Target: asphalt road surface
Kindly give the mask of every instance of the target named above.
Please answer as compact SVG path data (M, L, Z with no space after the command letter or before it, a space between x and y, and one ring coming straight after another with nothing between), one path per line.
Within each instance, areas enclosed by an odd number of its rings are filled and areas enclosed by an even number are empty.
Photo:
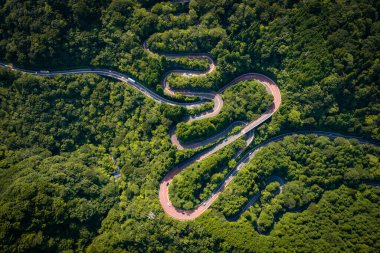
M170 88L166 81L168 74L172 73L188 76L191 72L192 76L199 75L206 75L215 70L216 66L211 57L207 54L181 54L177 55L164 55L170 58L180 57L207 58L209 62L210 66L208 70L203 72L176 70L167 73L162 83L165 92L172 95L178 93L184 95L197 96L203 99L214 101L214 108L210 112L197 115L185 120L192 121L215 116L219 114L223 106L223 101L220 95L229 87L239 82L247 80L256 80L260 82L273 97L273 104L260 117L248 123L242 122L234 122L225 130L205 140L195 143L185 145L180 143L176 137L174 128L170 131L172 143L180 149L186 148L194 149L214 142L225 136L235 125L245 125L242 129L233 135L217 143L180 164L168 172L160 184L159 195L160 202L165 212L170 216L179 220L186 220L195 219L209 208L228 184L232 181L242 167L243 168L254 156L256 151L272 142L282 140L286 135L305 134L314 134L326 136L330 138L340 137L352 137L330 132L317 131L311 132L305 131L301 131L278 136L264 142L246 153L238 162L235 168L229 172L221 183L213 192L206 201L202 202L197 208L190 210L181 210L173 206L170 201L168 188L174 176L193 163L201 160L207 157L233 142L246 134L251 134L254 129L262 123L269 119L279 108L281 103L281 93L275 82L266 76L258 73L248 73L237 77L217 92L206 92L176 91ZM8 68L14 71L44 76L50 76L72 74L87 74L91 73L116 79L130 85L144 94L149 97L160 103L164 103L175 106L182 106L188 108L192 108L202 105L205 101L200 101L192 103L175 102L168 99L157 94L137 81L122 73L105 69L93 68L77 69L61 71L36 70L28 70L14 67L0 62L0 67ZM259 199L259 193L254 196L242 207L241 212L243 212ZM272 176L268 183L272 181L278 181L280 184L280 194L283 190L283 186L285 182L282 178ZM361 142L365 144L376 144L357 138ZM144 48L150 53L155 53L148 49L144 43Z

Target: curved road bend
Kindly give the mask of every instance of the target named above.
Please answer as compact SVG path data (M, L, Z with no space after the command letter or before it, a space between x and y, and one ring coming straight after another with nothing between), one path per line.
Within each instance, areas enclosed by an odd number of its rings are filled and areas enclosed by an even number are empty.
M272 116L278 109L281 103L281 94L279 89L275 82L266 76L258 73L250 73L244 74L232 80L216 92L211 92L207 93L203 92L185 91L180 91L172 89L167 81L167 77L172 73L179 75L183 75L187 77L196 76L203 76L214 71L217 66L209 54L195 53L168 54L162 53L165 57L173 59L182 57L203 58L207 58L209 62L210 66L208 70L203 72L199 71L175 70L167 72L162 82L164 93L171 95L180 94L190 96L197 96L206 99L214 100L214 109L206 113L196 115L183 121L184 123L217 116L220 112L223 106L223 101L221 94L228 88L240 82L250 80L256 80L260 82L273 97L274 101L270 108L257 119L246 125L244 129L234 137L232 137L231 141L225 140L227 145L251 130ZM215 135L201 141L189 143L181 143L176 135L176 129L175 127L170 130L170 134L171 142L179 149L196 149L216 141L225 136L235 127L246 123L240 121L233 122L225 129ZM160 53L152 51L147 45L144 41L143 48L150 54L162 54Z
M226 85L217 92L217 94L223 93L227 88L239 82L247 80L256 80L260 82L273 97L273 102L271 106L262 114L258 118L247 124L242 130L228 138L223 141L228 144L234 141L258 126L264 122L268 119L279 109L281 102L281 93L278 87L274 81L267 77L263 75L256 73L249 73L241 76L235 79ZM178 149L195 149L216 141L227 134L231 129L239 124L239 122L233 122L231 125L221 132L207 139L197 142L188 144L180 143L176 135L174 130L170 132L171 136L172 143L177 146ZM209 115L215 116L219 114L220 110L218 112L214 111Z
M233 169L226 175L224 179L213 192L210 197L195 208L190 210L182 210L173 206L170 201L168 188L174 176L193 163L201 160L207 157L214 152L218 145L210 149L198 154L171 170L164 178L160 184L159 199L164 211L173 218L179 220L191 220L196 218L206 211L238 173L255 155L257 151L273 142L279 141L283 139L287 136L302 134L314 134L318 136L325 136L329 138L343 137L346 138L355 138L362 144L370 144L380 146L379 143L362 139L355 136L344 135L332 132L320 131L298 131L277 136L267 140L253 148L240 159L234 169ZM259 199L261 193L259 192L249 199L239 212L238 216L246 210ZM280 184L280 194L283 190L284 179L273 175L267 182L278 181Z

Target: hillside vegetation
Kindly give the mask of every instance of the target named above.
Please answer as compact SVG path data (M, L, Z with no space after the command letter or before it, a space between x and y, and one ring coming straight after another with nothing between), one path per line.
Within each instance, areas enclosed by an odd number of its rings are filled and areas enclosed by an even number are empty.
M0 68L0 252L324 252L376 252L380 250L379 217L380 210L379 171L379 147L360 144L353 139L306 136L289 137L260 150L255 158L241 171L210 208L196 220L182 223L165 215L158 199L159 183L169 170L196 153L190 150L178 150L170 143L169 130L176 124L185 138L203 138L215 132L213 127L203 133L189 124L177 125L186 115L198 112L157 103L125 84L93 74L58 76L50 78L23 74ZM188 3L159 2L152 0L89 0L66 1L45 0L2 0L0 4L0 61L15 66L43 70L101 67L125 73L162 95L161 81L167 72L174 69L207 70L207 61L192 59L171 59L143 49L145 40L155 50L170 53L208 52L217 64L215 72L202 77L192 78L170 75L168 80L174 88L216 91L239 75L250 72L264 73L276 81L282 93L282 103L278 112L255 131L255 143L284 132L305 129L336 131L380 142L380 75L380 5L378 1L260 0L192 0ZM242 143L235 143L210 158L183 171L171 187L175 205L189 209L204 200L227 172L235 165L234 154ZM260 90L263 86L241 83L226 91L224 112L218 117L195 123L200 125L214 121L215 129L220 129L233 120L239 119L250 120L267 108L271 99ZM259 191L263 194L254 206L232 221L247 200ZM271 175L283 176L286 181L283 193L278 192L279 183L265 184ZM120 177L116 176L116 167L120 167Z

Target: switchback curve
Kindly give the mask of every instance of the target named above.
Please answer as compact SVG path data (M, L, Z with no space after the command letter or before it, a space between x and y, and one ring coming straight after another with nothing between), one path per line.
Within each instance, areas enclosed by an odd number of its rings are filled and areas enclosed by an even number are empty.
M165 212L172 217L179 220L190 220L196 218L209 208L223 190L233 179L241 168L245 166L253 157L256 151L272 142L280 140L289 134L283 135L272 138L255 147L239 160L237 165L225 178L209 198L196 208L192 210L181 210L172 206L169 197L168 186L175 175L191 164L205 158L250 132L259 125L268 119L278 110L281 103L281 93L274 81L264 75L256 73L249 73L237 77L217 92L213 92L207 93L203 92L181 91L174 91L167 85L166 76L162 83L164 89L169 94L179 93L183 95L198 96L204 99L214 100L214 109L209 113L202 115L197 115L191 119L186 120L196 120L204 118L216 116L220 111L223 105L223 101L220 96L223 91L232 85L245 80L257 80L266 87L267 91L273 95L274 101L270 108L258 118L244 126L244 128L237 133L197 154L169 171L160 184L159 195L159 199ZM175 106L182 106L189 109L201 105L202 101L191 103L176 102L168 99L157 94L143 85L124 74L111 70L95 68L78 69L63 71L35 71L18 68L0 62L0 67L10 68L12 70L36 75L51 76L69 74L84 74L91 73L113 78L128 84L137 89L145 95L160 103L163 103ZM177 148L196 148L213 142L220 138L224 137L228 131L224 131L204 141L186 146L180 146L181 144L177 143ZM315 132L300 131L291 134L307 134L311 133L319 135L324 135L330 138L341 136L344 137L351 137L329 132L323 132L319 131ZM209 70L204 73L200 72L191 72L194 75L204 75L216 69L212 59L207 55L198 54L191 57L209 57L210 66ZM240 210L244 211L257 200L257 196L255 196ZM181 70L174 70L175 74L188 73L189 72ZM168 55L169 58L182 57L185 55ZM363 140L359 140L363 143L370 143ZM152 53L148 48L144 45L145 49ZM283 185L283 179L278 180ZM172 141L176 144L174 139L172 134ZM189 54L184 56L190 56Z
M179 149L196 149L214 142L227 135L235 126L245 124L245 128L238 133L239 138L253 129L272 116L278 109L281 103L281 93L276 83L271 79L263 74L255 73L247 73L239 76L225 85L216 92L197 92L189 90L176 90L171 87L167 81L167 77L172 73L188 77L197 76L204 76L216 70L216 64L208 53L186 53L170 54L155 52L150 49L144 41L143 47L148 54L159 54L171 59L186 57L202 59L206 58L209 63L209 69L205 71L172 70L167 72L162 82L162 87L165 94L172 95L178 94L188 96L196 96L205 99L213 100L214 104L214 108L210 111L206 113L200 113L184 120L183 122L189 122L217 116L220 112L223 106L223 101L221 94L228 88L240 82L250 80L256 80L260 82L273 97L273 103L260 117L249 123L241 122L242 121L233 122L226 128L215 135L201 141L189 143L181 143L177 137L175 126L170 132L171 142ZM231 142L227 141L226 145Z

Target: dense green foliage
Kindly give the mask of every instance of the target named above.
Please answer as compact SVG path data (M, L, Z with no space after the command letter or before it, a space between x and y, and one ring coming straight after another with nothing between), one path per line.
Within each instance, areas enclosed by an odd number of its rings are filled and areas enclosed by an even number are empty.
M37 77L0 70L0 175L0 252L23 252L86 251L93 252L308 252L379 252L379 236L380 191L362 180L379 180L379 149L339 138L334 141L308 136L287 139L263 149L228 187L214 207L194 221L181 222L167 218L160 205L157 195L160 179L176 164L192 155L192 151L178 151L170 143L168 132L173 123L179 122L187 113L183 108L157 104L124 84L94 75L59 76L54 78ZM218 89L240 74L253 71L267 74L279 83L283 100L280 111L257 131L258 140L289 130L307 128L337 130L380 140L379 121L380 26L378 1L335 1L191 0L188 4L139 0L87 0L67 1L45 0L2 0L0 4L0 60L15 65L39 69L72 68L86 66L104 67L124 72L159 93L163 92L160 83L165 73L173 68L203 70L207 69L205 60L183 59L174 60L147 52L141 45L148 39L160 50L170 52L187 52L208 51L218 65L215 72L199 78L169 77L169 82L176 88ZM279 194L276 182L263 189L261 199L236 222L229 222L224 218L237 212L249 196L264 188L264 183L273 172L287 179L283 194ZM183 183L188 175L205 187L198 197L212 190L213 176L225 170L208 161L205 168L199 167L200 174L185 171ZM115 168L109 155L116 158L122 177L115 182L112 173ZM251 98L242 98L242 103L253 102ZM226 164L224 157L218 157Z
M174 206L183 209L191 209L197 206L201 202L207 199L211 193L222 181L227 173L234 168L236 161L233 159L236 155L245 145L244 140L234 142L231 146L226 147L214 154L198 163L195 163L188 167L181 173L175 176L169 187L171 201Z
M218 216L211 216L204 217L200 223L211 234L215 241L220 241L225 242L216 249L223 252L325 252L326 250L336 252L376 252L379 248L378 213L380 210L380 193L378 188L363 185L360 189L356 190L342 186L335 190L326 191L318 202L310 204L305 211L299 212L287 212L274 227L273 231L267 236L256 233L252 228L252 222L248 219L242 219L237 222L228 222Z
M335 191L327 191L317 204L311 204L305 212L299 213L287 213L276 226L276 230L271 234L279 238L275 244L275 248L281 248L285 250L292 251L296 250L297 246L303 244L303 251L314 252L322 252L327 248L335 252L366 252L377 251L379 247L379 232L377 226L378 222L376 217L379 210L379 189L363 188L359 191L345 187L341 187ZM300 238L299 234L305 235Z
M1 184L0 191L0 252L20 252L29 251L42 252L61 251L67 249L83 250L87 244L89 244L99 228L102 220L116 201L119 194L119 190L116 184L108 177L106 171L112 169L112 162L104 148L96 148L92 146L84 146L78 151L60 156L51 156L50 152L37 148L25 150L8 155L6 160L18 160L8 168L0 171Z
M27 75L16 75L0 69L1 99L1 134L4 139L3 145L11 149L23 147L29 147L37 143L55 154L61 151L71 151L86 143L101 144L108 148L112 146L119 146L124 136L128 134L123 125L127 122L141 122L140 126L135 131L146 131L151 132L166 119L157 115L153 112L149 112L151 106L141 107L146 99L143 95L121 83L114 83L95 75L62 76L52 79ZM162 105L159 111L173 119L183 116L184 112L178 108L172 108ZM140 118L134 118L130 117L137 111L145 115ZM170 121L166 121L166 125L170 126Z
M209 63L207 59L193 59L186 57L179 57L181 58L176 58L172 59L173 63L172 63L171 67L175 69L189 69L197 71L204 71L208 70L209 66Z
M214 48L218 42L226 36L226 32L223 28L219 27L208 29L206 27L191 27L186 30L179 30L175 29L166 31L167 32L153 34L147 41L147 45L154 51L159 52L176 52L180 53L203 52L207 52Z
M179 139L183 142L189 142L205 138L215 134L226 128L230 124L235 121L244 121L248 122L253 120L263 113L271 104L273 99L272 95L268 94L264 86L257 81L244 81L228 88L222 95L223 101L223 107L221 113L215 117L200 120L187 123L180 123L178 124L176 133Z
M334 189L343 184L354 187L365 181L380 181L380 175L379 148L372 146L363 146L355 140L349 141L342 138L336 138L333 142L326 137L317 137L312 135L302 136L287 137L281 142L271 144L263 150L258 151L255 157L244 169L240 171L236 178L231 184L221 195L216 207L227 217L233 217L248 199L260 191L271 175L281 175L287 182L283 193L269 200L265 197L271 197L267 188L262 195L262 208L253 212L251 219L256 225L259 231L264 232L273 226L276 217L290 210L298 210L318 200L323 192L328 189Z

